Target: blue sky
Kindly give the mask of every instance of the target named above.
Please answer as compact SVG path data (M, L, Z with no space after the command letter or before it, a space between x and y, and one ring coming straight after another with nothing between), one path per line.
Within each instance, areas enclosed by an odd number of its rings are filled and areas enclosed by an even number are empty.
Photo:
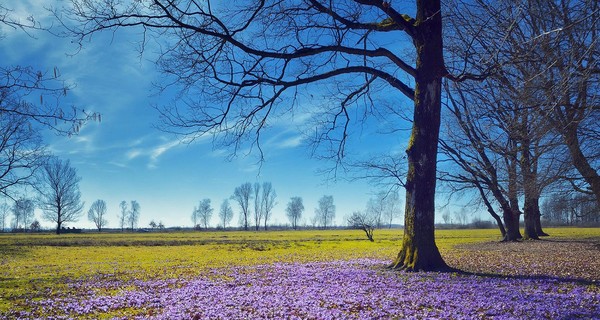
M244 182L271 181L278 195L272 223L287 223L285 207L291 196L303 196L305 206L304 219L308 222L313 217L318 198L324 195L333 195L337 208L336 223L341 224L345 215L364 208L368 199L379 190L365 181L346 182L342 173L337 181L328 180L315 172L332 164L310 158L310 150L304 144L303 131L309 129L302 115L274 124L262 142L266 160L259 167L256 152L244 157L244 150L230 162L227 157L231 150L214 147L210 137L198 139L191 144L181 143L180 138L160 131L154 127L158 122L158 113L150 105L169 102L173 98L167 95L157 96L151 82L161 80L153 61L152 52L147 52L142 56L135 50L136 31L125 31L95 35L79 52L70 39L61 39L44 32L31 32L32 38L21 31L3 27L0 51L0 62L9 65L30 65L46 73L56 67L60 70L61 79L75 86L62 103L66 106L73 105L102 114L102 123L92 122L83 127L79 135L70 138L44 132L45 141L52 152L61 158L69 159L81 177L80 189L87 208L98 198L107 201L109 227L116 227L120 201L137 200L141 206L140 226L147 226L151 220L164 222L166 226L191 226L190 214L202 198L210 198L215 212L212 225L218 224L216 213L223 199L228 198L236 187ZM370 136L377 129L367 127L356 131L354 137L362 146L360 152L367 153L372 149L404 151L405 137L396 137L382 141L380 137ZM45 26L53 22L44 7L48 1L26 0L13 2L13 15L22 19L32 15ZM80 221L70 225L93 228L85 212ZM234 223L237 223L238 208L232 203L235 212ZM308 100L302 104L310 105L312 101ZM411 104L404 98L401 103ZM47 222L41 222L46 226L52 226Z

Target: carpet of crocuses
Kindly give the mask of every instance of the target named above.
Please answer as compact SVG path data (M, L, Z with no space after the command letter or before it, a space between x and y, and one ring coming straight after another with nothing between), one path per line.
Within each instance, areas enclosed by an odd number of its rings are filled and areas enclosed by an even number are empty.
M22 294L17 305L0 313L0 318L15 319L91 319L95 318L116 319L600 319L600 288L594 280L579 280L548 276L504 275L487 276L461 273L406 273L385 269L390 260L375 258L333 259L294 262L282 260L265 263L250 263L234 266L221 265L214 267L207 266L199 272L174 272L170 277L159 273L143 276L136 270L118 269L119 273L88 273L62 277L60 289L45 287L43 292L30 295ZM240 251L231 256L241 256Z

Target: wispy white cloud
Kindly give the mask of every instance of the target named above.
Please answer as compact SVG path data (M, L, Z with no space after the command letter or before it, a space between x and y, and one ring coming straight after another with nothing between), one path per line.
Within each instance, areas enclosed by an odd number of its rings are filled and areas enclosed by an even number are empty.
M301 146L305 139L304 135L300 134L298 134L298 135L286 138L281 141L277 144L278 147L283 148L294 148L300 146Z
M126 152L125 156L127 159L128 160L132 160L142 155L143 151L138 149L134 149Z
M174 141L171 141L155 147L150 151L150 159L149 168L156 168L157 164L157 163L162 155L175 148L181 146L181 142L178 140Z
M135 160L140 161L147 161L146 167L150 169L157 169L160 158L169 152L183 145L181 141L177 139L171 140L167 140L163 137L159 137L157 141L150 142L146 141L142 144L141 140L150 140L148 139L138 139L137 142L133 143L134 147L129 149L125 150L123 157L125 163Z

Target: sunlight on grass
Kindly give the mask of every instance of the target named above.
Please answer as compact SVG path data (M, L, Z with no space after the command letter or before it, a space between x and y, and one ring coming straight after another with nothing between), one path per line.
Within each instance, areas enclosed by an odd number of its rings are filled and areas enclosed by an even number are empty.
M210 274L211 270L235 267L247 267L280 263L321 263L344 260L371 259L377 261L391 261L400 249L402 230L384 230L376 230L374 242L369 242L359 230L272 231L268 232L193 232L90 234L65 235L39 234L4 234L0 235L0 265L0 312L11 310L27 310L30 302L45 298L69 295L73 281L89 279L117 279L126 283L133 281L151 281L175 279L192 279ZM472 243L496 241L500 239L498 230L439 230L436 234L438 246L443 255L452 255L456 246ZM587 238L600 236L600 229L576 229L563 228L546 230L555 238ZM110 296L121 292L127 288L103 288L103 293ZM120 310L119 316L127 315L127 310Z

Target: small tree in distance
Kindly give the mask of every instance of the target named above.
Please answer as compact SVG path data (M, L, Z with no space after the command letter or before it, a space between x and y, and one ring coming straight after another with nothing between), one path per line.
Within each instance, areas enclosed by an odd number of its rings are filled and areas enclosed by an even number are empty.
M254 183L253 191L254 197L254 210L255 230L257 231L259 230L261 221L262 220L263 210L263 203L261 199L260 190L260 186L261 187L260 183L256 182L257 183Z
M271 182L264 182L262 186L262 203L264 226L264 230L267 230L268 219L269 220L271 216L272 210L276 203L275 200L277 196L275 191L272 186Z
M241 210L241 215L242 213L241 219L244 230L248 230L249 203L249 200L252 193L252 183L247 182L234 189L234 194L230 197L237 202Z
M33 201L30 199L25 198L21 198L16 200L14 204L12 209L13 215L13 229L22 229L27 230L29 227L31 222L34 218L34 213L35 207Z
M197 221L194 226L196 228L200 228L198 227L203 225L204 229L208 229L209 224L213 214L214 210L211 206L211 200L208 198L204 198L206 199L201 200L198 207L196 209Z
M392 229L392 225L394 218L401 217L402 213L401 208L402 210L400 196L397 192L389 192L386 198L386 204L385 209L383 215L386 219L388 223L388 228Z
M30 230L33 232L39 232L41 229L41 225L40 223L37 219L33 221L30 226Z
M138 222L141 208L139 204L136 200L132 200L131 203L131 207L129 211L128 220L128 222L132 231L133 231Z
M124 199L120 204L119 206L121 210L121 212L119 216L119 220L121 231L124 231L126 224L128 213L128 205L126 201Z
M293 229L295 230L297 229L299 220L301 219L302 213L304 210L303 199L300 197L292 197L288 203L287 206L286 210L287 216L291 224Z
M377 217L372 215L358 211L354 211L351 216L347 218L347 222L350 227L357 229L363 230L368 238L372 243L374 241L373 236L374 231Z
M333 202L333 196L329 195L330 196L324 196L319 199L318 206L315 210L315 216L317 221L322 227L326 229L327 227L332 225L335 217L335 212L336 208Z
M108 222L105 218L107 210L106 202L104 200L98 199L91 206L88 211L88 217L89 221L94 222L95 225L99 232L106 226Z
M442 218L445 224L450 224L451 222L451 217L450 212L451 211L447 210L442 214Z
M6 227L6 220L10 212L10 208L6 203L2 203L1 205L0 203L0 232L4 232L4 231Z
M233 211L227 199L225 199L222 203L220 208L219 217L223 227L223 229L226 229L228 224L230 223L233 218Z

